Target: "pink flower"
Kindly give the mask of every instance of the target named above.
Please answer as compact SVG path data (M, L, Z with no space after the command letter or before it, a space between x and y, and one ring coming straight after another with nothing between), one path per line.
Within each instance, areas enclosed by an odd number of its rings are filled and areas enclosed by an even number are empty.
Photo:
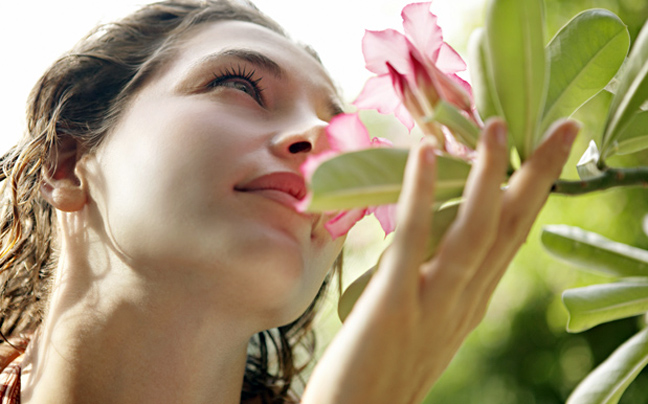
M355 114L342 114L333 118L326 130L326 134L330 149L320 154L309 156L301 166L301 170L307 182L309 183L315 170L323 162L342 153L355 151L375 147L392 146L389 140L376 137L370 138L369 133L356 112ZM395 205L384 205L376 207L357 208L339 212L324 225L334 239L347 233L355 223L365 216L374 213L387 235L395 229ZM309 204L312 197L310 193L298 205L299 210L304 211Z
M437 22L437 17L429 11L431 2L408 4L402 11L404 34L394 30L366 31L362 45L367 69L378 75L369 79L358 98L354 101L354 105L362 109L375 109L384 114L393 113L410 131L420 117L412 115L413 111L407 109L393 84L393 72L397 72L405 78L411 87L422 93L416 97L424 96L431 100L441 98L467 112L471 112L472 104L470 86L454 73L466 70L466 64L454 49L443 41L442 31Z

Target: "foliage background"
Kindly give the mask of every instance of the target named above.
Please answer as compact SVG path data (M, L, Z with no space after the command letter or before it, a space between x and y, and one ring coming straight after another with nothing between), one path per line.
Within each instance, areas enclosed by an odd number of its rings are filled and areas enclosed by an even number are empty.
M648 249L648 237L645 232L648 209L648 190L641 188L608 191L579 197L551 196L523 247L513 262L492 300L486 319L468 339L447 371L430 393L425 403L536 404L563 403L578 383L621 344L646 324L643 318L632 318L605 324L579 334L568 334L565 330L567 315L561 301L561 294L565 289L596 283L609 282L607 278L591 274L556 260L543 251L539 238L542 225L559 223L578 226L601 234L611 239ZM605 8L614 12L627 24L633 41L648 16L648 4L643 0L546 0L547 43L559 28L582 10L593 8ZM380 239L380 232L373 219L366 219L348 235L344 281L345 285L374 264L379 254L389 241ZM563 178L577 178L575 166L595 132L596 111L582 110L575 117L585 124L563 174ZM372 134L401 140L404 134L396 133L391 118L367 113L362 115ZM644 371L629 388L621 400L621 404L644 403L648 401L648 372ZM323 342L330 338L340 326L332 302L321 321ZM648 165L648 152L623 157L614 157L607 162L611 166ZM464 56L469 33L465 32L465 43L452 43ZM480 17L473 20L480 24L483 19L484 9Z

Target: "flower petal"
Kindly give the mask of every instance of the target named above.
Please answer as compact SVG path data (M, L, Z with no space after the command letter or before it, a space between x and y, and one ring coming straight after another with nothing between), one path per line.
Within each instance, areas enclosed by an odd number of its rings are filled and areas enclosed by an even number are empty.
M435 60L433 60L438 68L445 73L454 73L466 70L467 66L465 62L461 57L451 46L444 42L439 49L438 56Z
M415 122L412 116L405 106L401 102L394 111L395 116L403 125L407 127L408 131L411 131L414 126Z
M366 215L368 209L358 208L342 212L330 220L325 225L325 227L329 232L334 240L335 239L346 234L353 226L356 223Z
M312 192L308 192L306 196L295 204L295 209L299 212L306 212L312 200L313 196Z
M440 94L442 99L452 104L465 111L470 112L473 104L471 93L471 91L466 91L466 88L470 89L469 84L454 74L448 75L439 70L436 66L430 64L430 68L429 72L434 82L434 86Z
M445 142L445 148L447 153L451 155L456 156L468 161L474 161L476 157L476 152L457 140L453 135L446 130L444 130Z
M440 48L444 44L443 40L442 31L437 22L437 16L430 12L430 8L431 2L424 2L422 3L413 3L404 7L401 15L403 19L403 25L405 33L411 42L418 51L424 53L427 59L432 62L436 62L438 57Z
M379 137L375 137L371 139L371 145L375 147L393 147L393 143L391 140L384 138Z
M333 150L343 152L365 149L372 146L368 131L360 119L357 113L351 114L341 114L334 117L326 129L326 134L329 144Z
M389 114L394 112L401 102L393 88L389 74L382 75L373 77L368 80L360 94L352 104L361 109L374 109L383 114Z
M462 87L469 95L472 100L473 97L472 88L470 84L466 81L457 75L455 74L450 74L449 77L450 77Z
M388 70L386 66L388 60L401 74L408 74L409 70L408 61L409 50L414 48L409 40L401 33L392 29L380 31L366 31L362 41L362 49L366 64L366 68L370 71L379 75L387 74Z
M396 220L397 204L390 204L388 205L383 205L373 208L369 208L369 212L373 212L387 236L390 233L395 230L396 224Z

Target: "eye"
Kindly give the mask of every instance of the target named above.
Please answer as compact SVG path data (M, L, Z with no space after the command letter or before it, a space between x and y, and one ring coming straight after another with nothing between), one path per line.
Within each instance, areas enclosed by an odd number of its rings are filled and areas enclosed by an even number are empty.
M247 70L246 67L240 65L235 67L231 66L222 70L218 73L214 73L214 78L208 85L209 88L224 87L231 88L245 93L252 97L256 102L263 106L264 104L261 94L263 90L259 84L262 79L261 77L255 78L255 70Z

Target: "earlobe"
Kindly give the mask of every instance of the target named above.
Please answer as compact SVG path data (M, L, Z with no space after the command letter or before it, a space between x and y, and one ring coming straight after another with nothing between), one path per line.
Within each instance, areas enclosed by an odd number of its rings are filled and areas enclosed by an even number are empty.
M41 193L46 200L54 207L59 210L67 212L71 212L81 210L87 201L87 196L85 191L81 185L73 184L68 181L60 180L52 182L45 180L41 186Z
M57 150L56 159L53 166L54 168L45 173L40 189L42 195L52 206L61 211L70 212L81 210L87 202L87 193L83 181L77 174L77 160L79 156L77 142L70 138L60 139Z

